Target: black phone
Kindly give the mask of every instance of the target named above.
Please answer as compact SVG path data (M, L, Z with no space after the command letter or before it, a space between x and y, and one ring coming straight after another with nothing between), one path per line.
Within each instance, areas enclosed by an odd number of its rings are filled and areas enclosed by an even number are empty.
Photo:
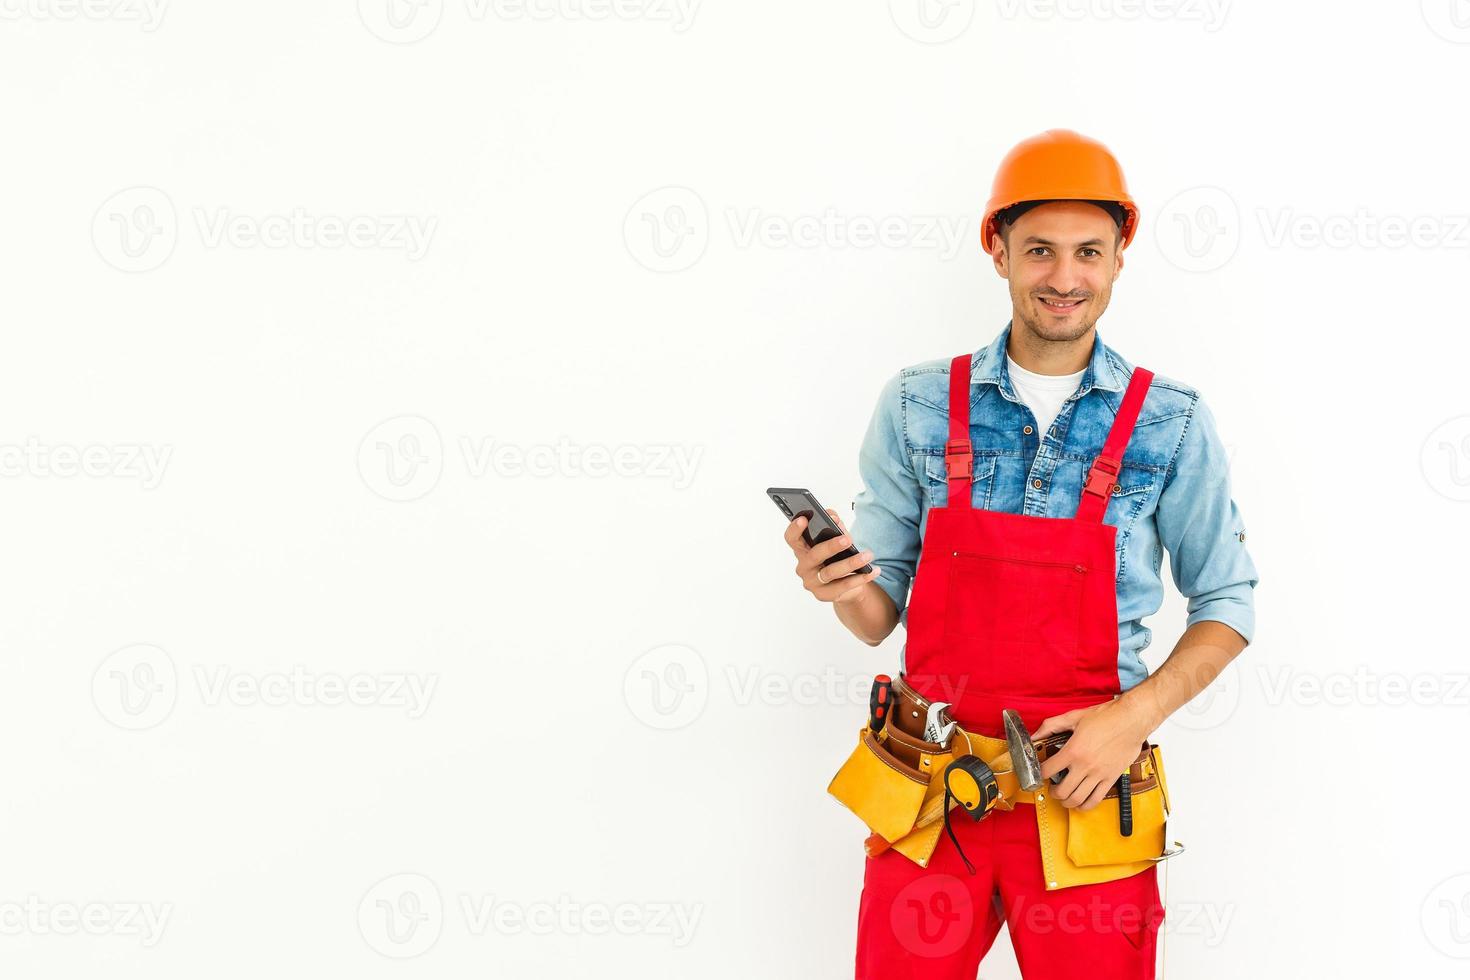
M803 532L803 538L809 547L841 535L842 531L836 526L811 492L803 488L769 488L765 491L790 521L805 515L809 521ZM860 553L853 544L822 562L822 568ZM873 569L869 562L852 574L870 574Z

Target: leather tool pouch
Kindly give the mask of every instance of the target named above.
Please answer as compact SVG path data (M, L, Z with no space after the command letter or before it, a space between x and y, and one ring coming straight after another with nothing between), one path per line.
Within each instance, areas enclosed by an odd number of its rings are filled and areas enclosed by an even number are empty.
M857 746L829 783L828 792L855 813L874 832L893 844L912 832L927 799L943 795L942 772L954 757L950 749L922 738L924 712L917 709L912 692L904 685L894 684L895 706L885 727L875 734L867 724L860 730Z

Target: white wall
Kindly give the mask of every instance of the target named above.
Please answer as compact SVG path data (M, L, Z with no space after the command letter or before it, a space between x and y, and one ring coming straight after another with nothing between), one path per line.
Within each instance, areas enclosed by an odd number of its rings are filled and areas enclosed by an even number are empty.
M1217 695L1164 728L1182 855L1169 871L1169 976L1461 976L1470 953L1470 855L1464 842L1465 544L1470 515L1470 398L1465 391L1467 214L1462 106L1470 43L1448 0L1409 4L1116 2L887 4L624 0L615 13L591 0L284 3L6 0L0 54L6 102L3 379L0 383L0 735L6 747L0 955L15 976L352 976L850 977L864 831L823 789L860 726L868 677L895 664L902 635L869 650L797 586L766 485L805 485L844 510L857 489L856 448L882 381L903 365L979 347L1003 326L1010 307L974 227L998 158L1022 136L1064 125L1104 139L1122 159L1144 219L1101 331L1128 358L1199 387L1216 412L1257 566L1259 634ZM1174 596L1153 620L1155 664L1182 630L1183 604ZM850 230L893 217L899 242L859 247ZM825 223L837 226L798 247L771 235ZM982 975L1018 975L1000 948ZM1416 242L1383 243L1416 218Z

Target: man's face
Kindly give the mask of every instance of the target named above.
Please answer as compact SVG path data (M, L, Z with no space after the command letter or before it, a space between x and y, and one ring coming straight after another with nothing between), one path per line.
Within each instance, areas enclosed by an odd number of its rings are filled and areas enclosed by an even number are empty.
M1063 342L1077 340L1092 330L1109 303L1112 285L1123 265L1117 226L1109 214L1097 206L1079 201L1054 201L1034 207L1019 217L992 252L996 269L1008 282L1013 304L1013 321L1043 340Z

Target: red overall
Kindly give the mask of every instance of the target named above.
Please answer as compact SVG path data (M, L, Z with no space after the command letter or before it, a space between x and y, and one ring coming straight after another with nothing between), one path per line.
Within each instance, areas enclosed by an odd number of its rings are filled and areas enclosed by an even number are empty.
M948 506L931 508L908 612L904 678L923 696L953 703L952 713L965 729L1002 738L1001 709L1015 708L1031 731L1052 715L1104 702L1119 693L1115 547L1116 528L1103 520L1119 466L1153 374L1136 368L1100 454L1093 462L1074 518L1052 518L977 509L971 506L970 354L953 358L950 379L950 437L946 447ZM1154 977L1155 940L1162 915L1154 868L1120 880L1046 891L1040 859L1035 807L1020 804L1012 811L995 810L979 822L954 814L951 824L976 872L969 874L954 847L942 837L926 869L891 849L867 861L858 919L857 980L973 980L1003 921L1008 925L1022 975L1029 980L1133 980Z

